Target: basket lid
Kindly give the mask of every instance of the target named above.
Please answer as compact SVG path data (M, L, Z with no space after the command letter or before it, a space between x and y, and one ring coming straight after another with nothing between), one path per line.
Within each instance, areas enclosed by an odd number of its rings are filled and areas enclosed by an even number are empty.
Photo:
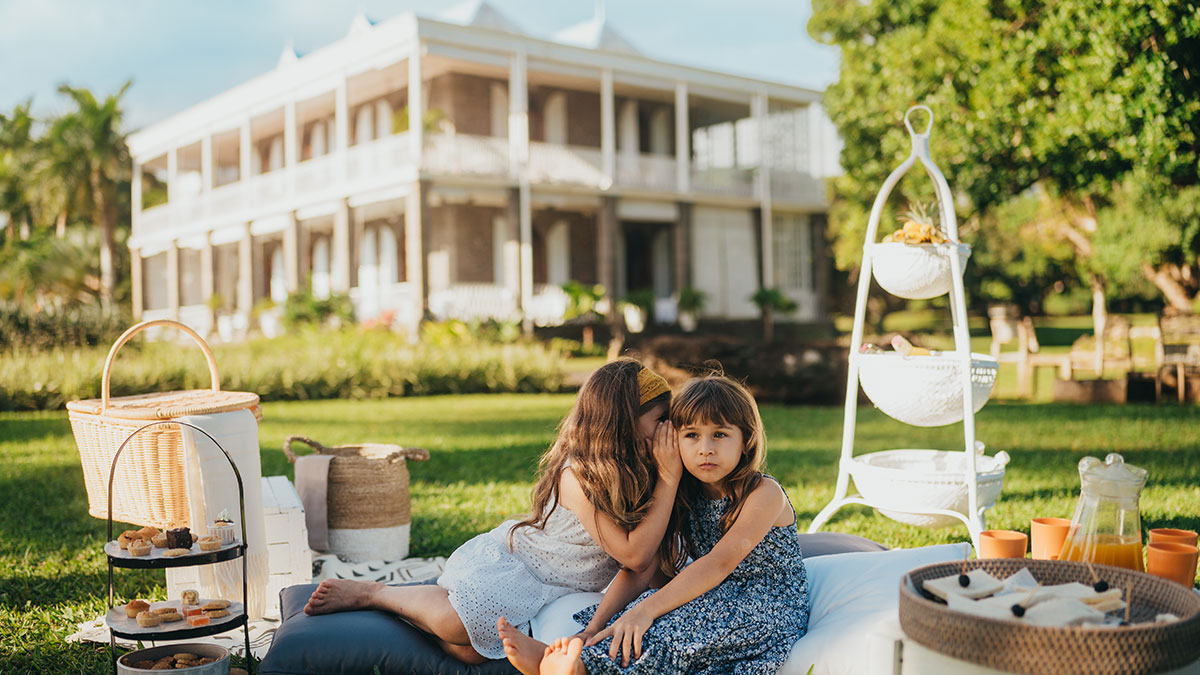
M174 391L110 398L108 410L103 410L101 398L68 402L66 407L71 412L112 417L133 420L152 420L171 419L186 415L211 414L251 408L259 403L258 395L248 392L226 391L215 391L205 389Z

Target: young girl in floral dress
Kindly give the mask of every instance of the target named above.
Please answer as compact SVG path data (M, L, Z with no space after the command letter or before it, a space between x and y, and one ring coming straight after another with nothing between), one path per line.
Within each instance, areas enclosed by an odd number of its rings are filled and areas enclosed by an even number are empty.
M522 630L547 603L573 592L602 590L621 568L644 571L654 568L657 549L668 526L682 469L676 435L667 418L671 392L664 379L635 361L624 359L604 365L585 382L570 413L560 425L555 443L541 458L539 479L534 489L532 514L525 520L507 522L466 542L449 557L437 585L388 586L375 582L327 579L315 590L305 610L309 615L360 609L377 609L396 613L435 638L447 653L471 664L506 656L495 628L498 617L506 616Z
M762 473L766 441L757 407L744 387L724 377L712 376L688 381L672 405L671 420L678 429L680 450L686 473L680 485L671 533L663 540L661 571L676 574L662 589L643 592L608 625L585 642L583 638L560 639L549 647L516 631L502 619L498 625L509 660L527 675L535 673L775 673L785 662L794 643L807 632L808 588L793 509L780 484ZM576 620L592 620L636 595L650 582L654 571L623 570L599 606L576 614ZM688 556L695 561L682 566Z

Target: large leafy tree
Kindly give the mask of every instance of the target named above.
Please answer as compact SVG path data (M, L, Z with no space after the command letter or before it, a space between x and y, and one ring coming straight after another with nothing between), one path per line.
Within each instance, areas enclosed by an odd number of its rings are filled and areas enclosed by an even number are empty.
M918 101L932 107L938 117L931 141L934 156L950 180L966 238L975 242L984 274L1003 286L1041 285L1062 274L1088 285L1102 314L1105 289L1126 292L1150 281L1170 304L1184 308L1196 300L1200 287L1200 5L1194 0L1130 0L1102 3L1085 0L815 0L810 34L843 50L840 80L827 91L826 104L845 144L832 223L839 266L855 266L871 201L891 168L908 153L908 138L899 122L904 110ZM928 200L932 192L927 181L906 178L898 190L912 201Z
M4 218L5 223L6 241L10 243L17 237L18 228L26 235L33 217L33 207L30 194L31 188L30 173L35 160L34 119L30 113L31 101L15 106L11 114L0 113L0 213Z
M102 302L107 305L112 300L117 281L114 260L115 242L122 192L129 183L130 161L125 136L121 129L122 115L120 100L130 85L128 81L118 92L100 101L87 89L61 85L58 91L71 99L76 108L55 121L51 128L65 149L65 156L74 158L73 172L86 184L89 206L86 216L100 229L100 285Z

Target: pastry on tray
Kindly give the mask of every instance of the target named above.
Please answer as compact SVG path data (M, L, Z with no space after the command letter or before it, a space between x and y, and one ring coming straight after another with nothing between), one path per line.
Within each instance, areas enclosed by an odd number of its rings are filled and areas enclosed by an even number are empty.
M156 548L166 548L166 533L159 533L151 538L152 545Z
M141 612L149 610L150 606L146 601L140 600L132 600L124 607L128 618L135 618Z
M136 620L139 626L144 627L154 627L158 626L161 620L159 616L147 611L142 611L136 616Z
M228 517L227 512L223 510L209 527L209 534L218 538L225 545L234 543L235 535L233 521Z
M181 601L183 605L198 605L199 597L198 591L190 589L181 591Z
M216 536L207 536L203 537L200 537L197 543L199 547L202 551L214 551L220 549L222 545L222 541Z
M177 548L183 548L187 549L191 547L193 542L192 536L189 528L185 527L169 529L166 533L167 537L167 547L172 549Z
M992 595L999 591L1003 588L1003 583L981 568L977 568L964 575L959 574L923 581L921 586L929 593L945 601L952 595L974 599ZM964 576L967 583L963 584Z
M204 604L201 609L206 611L213 610L226 609L230 607L232 603L228 600L222 599L217 599Z
M131 556L146 556L150 554L152 547L151 543L147 540L137 539L130 542L128 546L128 551Z

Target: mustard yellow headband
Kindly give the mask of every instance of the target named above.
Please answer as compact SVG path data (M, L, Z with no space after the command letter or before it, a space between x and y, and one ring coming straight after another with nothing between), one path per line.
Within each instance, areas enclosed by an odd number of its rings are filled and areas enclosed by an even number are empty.
M643 367L638 373L639 395L639 405L644 405L651 400L665 393L669 393L670 389L664 378L647 368Z

